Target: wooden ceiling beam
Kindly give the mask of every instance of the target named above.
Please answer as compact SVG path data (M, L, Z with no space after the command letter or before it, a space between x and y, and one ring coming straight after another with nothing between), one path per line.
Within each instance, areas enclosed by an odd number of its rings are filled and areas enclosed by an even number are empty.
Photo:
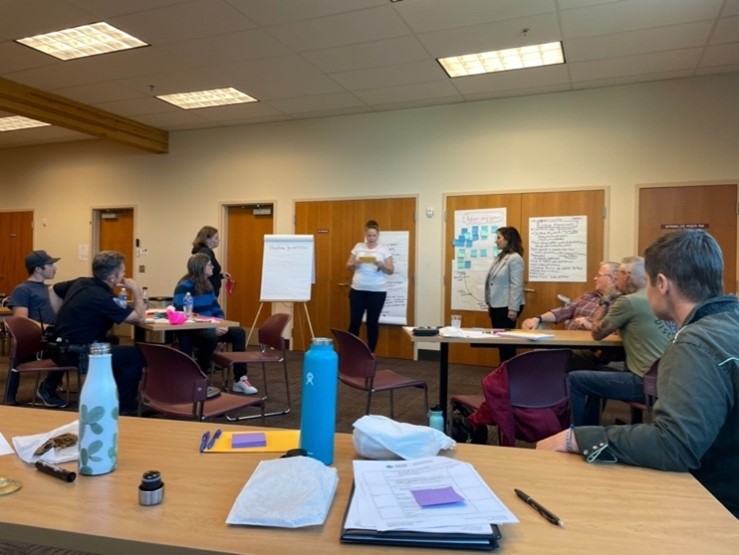
M0 78L0 110L8 112L97 137L107 139L155 153L160 154L168 152L168 132L68 99L8 80Z

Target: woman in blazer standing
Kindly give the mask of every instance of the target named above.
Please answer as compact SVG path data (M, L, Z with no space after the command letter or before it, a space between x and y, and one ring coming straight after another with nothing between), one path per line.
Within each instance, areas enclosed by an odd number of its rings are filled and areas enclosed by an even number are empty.
M524 309L523 282L524 262L522 256L524 251L521 237L517 229L513 227L502 227L497 230L495 243L500 252L491 265L485 283L485 296L489 314L493 328L516 328L516 321ZM516 347L499 347L500 361L508 360L516 355Z

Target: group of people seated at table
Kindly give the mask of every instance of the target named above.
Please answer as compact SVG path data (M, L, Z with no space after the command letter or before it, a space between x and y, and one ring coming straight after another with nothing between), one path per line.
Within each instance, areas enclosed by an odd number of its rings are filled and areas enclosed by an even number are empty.
M680 230L660 237L646 249L644 259L636 257L624 259L616 276L616 293L604 295L588 324L595 340L617 331L621 334L626 355L624 371L604 369L576 370L568 374L573 426L538 443L536 448L582 454L587 462L623 463L671 471L689 471L735 516L739 519L739 340L739 302L735 295L723 295L723 253L714 238L704 230ZM602 399L643 400L642 377L657 358L659 362L658 377L658 399L654 405L651 422L646 424L598 426ZM678 329L675 334L667 323L671 323Z
M522 323L528 330L545 323L569 320L569 329L588 329L596 340L618 331L623 339L625 369L613 369L583 353L568 376L573 427L538 442L536 448L582 454L588 462L617 462L672 471L689 471L739 519L739 310L739 299L723 293L723 257L717 241L704 230L681 230L661 236L646 249L644 258L628 257L616 269L613 263L602 264L596 277L596 288L565 307L553 309ZM58 259L41 250L30 253L24 261L30 277L13 291L9 304L15 315L36 319L40 325L54 325L54 335L71 347L84 347L93 342L107 341L112 324L141 322L146 316L142 288L126 274L123 254L109 250L98 253L92 263L92 275L46 286L45 281L54 278ZM200 253L197 238L184 276L175 287L174 304L179 309L187 292L193 296L195 312L208 316L224 317L216 296L224 276L211 251L218 243L217 230L210 228L203 233L204 247ZM602 399L643 400L642 377L658 358L658 397L650 424L598 426ZM137 396L144 360L135 346L112 345L112 365L119 392L121 414L134 414L138 407ZM245 350L244 329L233 327L180 333L180 347L187 352L197 349L196 360L206 370L218 341L229 340L235 350ZM56 394L62 375L51 371L35 393L47 407L64 407L65 401ZM64 349L54 360L63 365L82 366L81 349ZM234 390L245 394L256 393L246 377L245 368L236 368ZM120 306L113 289L122 284L132 295L132 303ZM18 378L11 374L7 402L13 402Z
M139 350L134 346L117 344L117 338L109 334L114 324L143 322L147 313L141 286L134 280L125 276L126 268L124 254L114 251L101 251L92 260L92 276L47 285L46 281L55 278L58 257L53 257L43 250L36 250L25 257L28 279L15 287L7 303L14 315L31 319L44 328L45 336L63 347L54 350L53 357L57 365L77 367L83 375L86 371L87 350L92 342L111 342L111 363L119 394L121 415L132 415L138 413L138 388L145 362ZM195 313L204 316L225 318L217 299L222 279L230 276L221 270L212 249L219 245L218 230L206 225L201 229L193 243L193 253L187 264L187 273L176 285L174 299L175 307L182 311L182 300L187 292L192 295ZM219 343L228 342L235 351L244 351L246 340L243 327L217 327L208 329L179 332L179 348L189 355L195 351L196 359L202 370L209 372L213 353ZM47 374L35 394L46 407L64 408L67 402L57 394L64 372L52 371ZM234 368L233 392L251 395L258 392L248 381L246 366L236 364ZM5 402L14 404L19 382L18 374L11 371ZM131 302L120 304L114 289L123 286L131 296Z

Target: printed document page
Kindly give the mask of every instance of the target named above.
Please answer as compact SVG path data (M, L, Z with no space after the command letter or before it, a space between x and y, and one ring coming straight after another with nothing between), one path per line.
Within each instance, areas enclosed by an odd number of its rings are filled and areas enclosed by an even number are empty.
M354 461L355 492L347 517L346 527L379 530L411 530L437 532L483 533L490 531L490 524L517 523L517 519L484 482L471 464L443 457L428 457L419 459L403 461Z

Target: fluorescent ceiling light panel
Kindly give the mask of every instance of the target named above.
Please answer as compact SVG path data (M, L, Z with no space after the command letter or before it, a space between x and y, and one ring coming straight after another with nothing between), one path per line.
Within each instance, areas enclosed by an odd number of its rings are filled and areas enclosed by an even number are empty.
M92 24L21 39L15 41L65 61L74 59L147 46L148 44L104 22Z
M217 89L157 96L160 99L186 110L193 109L226 105L253 102L257 102L258 100L234 88L225 88L223 89Z
M559 64L564 64L564 56L561 42L549 43L467 55L439 58L438 61L451 78L488 73Z
M0 132L12 131L17 130L44 126L48 126L51 124L20 116L12 116L8 117L0 118Z

